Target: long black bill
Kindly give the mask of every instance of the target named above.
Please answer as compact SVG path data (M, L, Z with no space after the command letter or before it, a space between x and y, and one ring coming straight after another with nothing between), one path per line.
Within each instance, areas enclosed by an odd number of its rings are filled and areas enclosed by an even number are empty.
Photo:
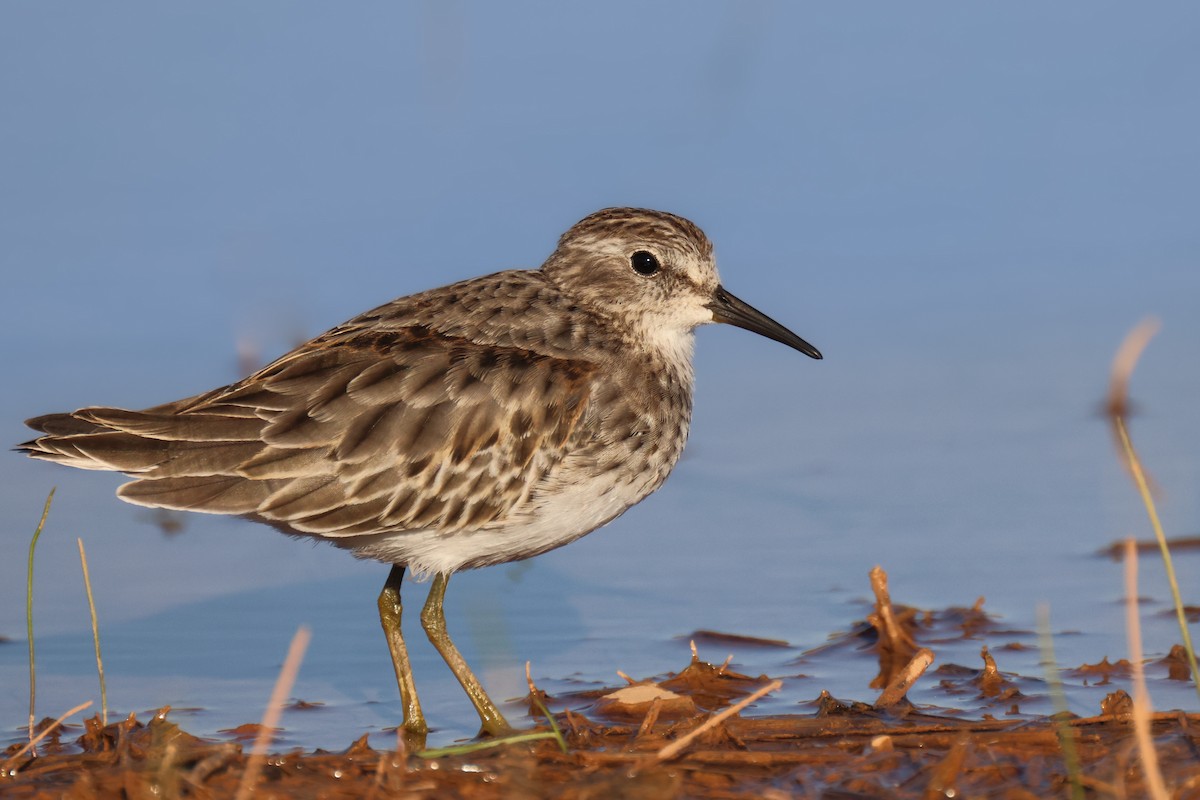
M723 287L718 286L711 301L706 307L712 311L714 321L733 325L759 334L789 346L815 359L823 359L822 355L816 348L776 321L729 293Z

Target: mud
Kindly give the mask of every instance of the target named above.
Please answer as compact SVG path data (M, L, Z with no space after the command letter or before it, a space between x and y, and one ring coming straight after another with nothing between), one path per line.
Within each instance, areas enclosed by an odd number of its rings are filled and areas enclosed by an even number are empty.
M562 739L495 743L490 749L445 754L409 750L398 737L395 750L372 749L365 735L341 752L289 752L270 755L254 783L255 797L324 798L469 798L528 797L583 798L930 798L934 797L1045 798L1070 796L1135 798L1149 796L1134 741L1129 695L1116 686L1129 672L1128 662L1102 660L1062 672L1066 678L1110 688L1094 717L1018 717L1022 691L1038 680L1001 672L987 647L982 648L979 667L944 664L909 679L935 683L945 697L970 699L976 708L993 709L968 720L962 708L915 707L901 694L898 702L883 702L924 653L939 642L997 629L981 605L927 612L889 604L885 576L877 576L875 609L866 621L820 648L828 657L872 647L879 661L878 699L871 703L837 699L823 692L802 706L804 713L754 717L753 707L712 725L713 718L770 682L766 676L748 676L697 658L665 679L549 697L531 686L524 726L550 733L552 719ZM14 744L1 759L0 796L7 798L233 798L247 771L249 748L260 727L252 721L210 739L194 737L173 724L166 709L141 721L132 716L104 727L96 716L79 726L56 727L33 756ZM1200 798L1200 715L1170 712L1154 714L1152 729L1160 767L1172 798ZM777 647L784 643L698 630L697 640L728 645ZM1157 669L1158 680L1190 680L1182 655L1174 651ZM1067 739L1079 766L1069 769L1063 741ZM669 750L697 730L701 733L675 753Z
M753 718L734 716L707 731L679 756L664 762L655 757L664 746L702 725L709 714L702 711L686 718L624 724L567 710L554 715L565 739L566 753L552 740L498 746L487 750L438 758L369 748L365 736L340 753L295 752L270 756L256 784L256 797L322 798L381 797L444 798L545 797L579 798L966 797L1039 798L1068 796L1069 780L1055 721L964 720L904 708L886 713L861 703L844 703L826 695L818 699L816 713ZM82 735L45 744L40 755L6 765L0 791L5 798L201 798L234 796L248 762L239 742L212 742L189 735L160 713L144 723L132 718L104 727L93 717ZM1146 797L1127 713L1118 712L1069 720L1066 726L1078 752L1080 780L1088 797ZM1156 714L1152 730L1167 784L1179 798L1200 797L1199 714ZM743 684L744 676L723 679L711 665L693 664L671 682L698 705L720 685L719 695Z

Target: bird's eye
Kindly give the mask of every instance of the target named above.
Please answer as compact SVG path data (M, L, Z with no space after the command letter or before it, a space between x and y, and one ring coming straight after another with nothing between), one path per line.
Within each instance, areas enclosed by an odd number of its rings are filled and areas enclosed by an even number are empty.
M644 276L649 276L658 272L660 268L659 260L651 253L647 251L641 250L632 254L631 259L631 265L635 272Z

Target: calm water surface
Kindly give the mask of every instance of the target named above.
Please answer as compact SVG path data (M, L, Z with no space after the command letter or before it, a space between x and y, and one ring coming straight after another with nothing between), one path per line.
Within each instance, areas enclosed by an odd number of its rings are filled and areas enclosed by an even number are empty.
M524 661L552 695L619 683L615 670L646 678L684 667L689 634L704 629L786 640L789 649L732 647L735 670L792 678L762 709L794 712L824 689L841 698L870 700L871 656L844 650L807 661L800 656L865 615L870 566L881 563L890 573L895 601L936 609L970 605L981 595L1007 632L938 648L939 661L978 667L978 645L1035 644L1035 606L1050 604L1060 661L1071 666L1125 656L1119 565L1094 554L1110 540L1146 527L1094 409L1105 376L1103 348L1042 348L1051 332L1009 336L1005 351L988 354L956 337L921 347L919 358L891 364L833 347L827 361L815 365L732 329L700 331L699 406L688 454L664 489L604 530L539 559L455 576L446 602L453 635L499 698L522 695ZM324 706L286 716L286 745L340 747L362 732L396 724L400 706L373 604L386 568L236 520L186 515L182 533L165 535L148 512L116 501L113 475L72 472L12 457L3 463L16 528L31 530L48 485L60 490L39 550L35 585L40 714L54 714L97 694L74 536L87 542L101 623L111 706L120 714L171 704L189 731L208 735L258 718L291 635L300 623L311 626L314 638L292 697ZM1198 391L1167 366L1172 339L1165 334L1136 383L1147 409L1134 428L1164 492L1164 514L1171 529L1195 512L1194 423L1177 401ZM19 724L27 706L20 586L24 539L14 531L0 630L17 640L0 646L0 718ZM441 740L473 734L474 712L415 624L415 610L408 625L420 690ZM1143 570L1145 638L1151 655L1162 655L1180 636L1166 610L1161 565L1147 558ZM1040 677L1035 649L996 653L1002 670ZM914 700L975 710L974 701L938 693L932 676ZM1162 686L1159 704L1194 707L1190 688ZM1196 556L1184 553L1178 566L1184 587L1195 587ZM1072 695L1077 713L1095 712L1100 695ZM404 593L414 611L423 601L425 586L409 583ZM1035 686L1022 711L1045 713ZM701 655L719 663L730 650L709 647Z
M820 363L732 327L698 331L696 410L687 454L664 489L600 532L532 561L454 577L446 604L451 632L498 699L524 693L524 662L554 695L682 669L691 633L704 629L786 640L788 648L733 647L734 669L788 678L762 711L797 711L824 689L843 699L873 699L871 657L846 650L803 656L865 615L870 567L887 568L896 601L934 610L985 601L1007 632L987 636L1002 669L1038 677L1037 650L1000 650L1009 641L1034 646L1035 608L1049 604L1059 659L1068 666L1125 656L1120 567L1095 551L1148 526L1097 413L1112 353L1128 327L1152 312L1165 322L1134 377L1136 439L1158 484L1166 528L1179 536L1200 528L1200 270L1195 188L1200 182L1196 5L910 6L872 10L796 4L584 5L398 4L347 9L212 2L201 7L5 4L0 9L0 104L5 108L0 191L0 442L22 442L24 417L97 403L144 408L238 379L239 350L260 361L393 296L512 266L538 265L570 223L607 204L656 206L692 217L714 238L725 286L815 343L827 357ZM0 456L0 724L15 741L28 709L23 613L26 544L51 485L60 491L39 548L35 587L40 717L98 697L75 536L87 542L114 714L171 706L186 729L205 736L259 718L290 637L301 623L314 633L293 697L323 706L285 715L285 744L335 748L399 722L399 700L374 606L387 568L236 520L187 516L181 534L163 535L152 514L114 499L118 478ZM474 712L415 624L408 625L418 684L439 742L474 733ZM1144 641L1155 657L1178 641L1160 565L1148 557L1142 566ZM973 698L943 694L928 675L912 699L981 712ZM979 641L936 645L940 664L979 665ZM1181 553L1177 567L1189 603L1200 603L1198 555ZM1156 703L1196 710L1191 688L1157 682ZM1072 689L1072 710L1092 714L1105 687ZM1044 690L1027 683L1022 712L1045 713ZM702 645L702 657L720 663L731 648ZM405 586L410 609L421 605L424 586Z

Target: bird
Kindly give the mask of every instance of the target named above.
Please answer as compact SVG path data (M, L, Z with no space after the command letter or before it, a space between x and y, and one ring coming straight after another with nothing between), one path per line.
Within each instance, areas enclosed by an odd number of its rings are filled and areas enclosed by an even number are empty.
M670 213L640 208L605 208L570 226L541 268L505 270L392 300L323 333L234 384L140 411L98 406L26 420L39 435L16 448L34 458L85 469L115 471L132 479L118 488L119 498L140 506L233 515L264 523L294 537L314 538L392 566L376 602L401 696L404 735L422 743L429 729L420 704L402 628L401 584L407 570L432 582L420 618L423 629L464 689L481 720L480 736L502 736L512 729L449 637L442 605L450 576L458 571L526 559L567 544L608 523L660 487L679 459L688 436L692 406L694 329L708 323L725 323L760 334L818 360L823 355L807 341L727 291L720 282L710 240L692 221Z

